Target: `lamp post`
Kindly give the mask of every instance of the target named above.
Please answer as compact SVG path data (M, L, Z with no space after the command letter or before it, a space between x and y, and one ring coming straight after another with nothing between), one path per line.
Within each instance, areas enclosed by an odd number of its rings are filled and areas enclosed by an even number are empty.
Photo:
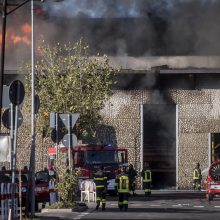
M34 0L31 0L31 23L32 29L31 40L32 44L31 49L31 68L32 88L32 96L31 94L32 99L31 118L31 139L32 137L31 146L31 152L30 165L31 185L30 189L31 207L31 215L33 218L35 211L35 49L34 32L35 34L34 27Z

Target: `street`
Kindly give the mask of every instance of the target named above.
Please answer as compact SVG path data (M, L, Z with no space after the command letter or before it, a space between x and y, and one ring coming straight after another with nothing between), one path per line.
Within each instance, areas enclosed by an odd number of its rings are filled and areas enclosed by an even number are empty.
M114 219L164 219L206 219L211 218L212 220L219 219L220 211L220 198L216 198L210 202L206 201L205 196L205 192L181 191L153 191L151 197L147 199L143 195L140 190L135 197L131 196L129 200L129 208L127 212L121 211L118 208L117 201L117 197L107 197L107 205L106 211L101 211L101 209L97 211L95 209L95 203L91 203L87 204L89 208L82 212L77 212L67 213L59 211L44 213L37 213L37 215L41 220L48 219Z

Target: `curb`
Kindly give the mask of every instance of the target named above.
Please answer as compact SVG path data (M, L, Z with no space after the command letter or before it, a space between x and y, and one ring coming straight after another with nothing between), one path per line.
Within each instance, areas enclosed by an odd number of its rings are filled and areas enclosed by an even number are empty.
M88 206L87 205L83 203L79 203L77 208L71 208L73 209L69 208L70 209L66 208L67 209L63 208L59 209L45 208L41 210L41 213L67 213L78 212L82 212L88 209Z

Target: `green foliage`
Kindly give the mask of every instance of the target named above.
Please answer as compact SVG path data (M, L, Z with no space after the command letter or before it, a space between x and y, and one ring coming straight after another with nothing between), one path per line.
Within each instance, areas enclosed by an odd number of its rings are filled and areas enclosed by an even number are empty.
M75 200L78 190L79 190L78 186L80 171L81 173L80 169L67 169L66 164L63 164L61 159L59 161L56 168L59 180L56 187L59 193L59 202L56 204L60 207L58 208L71 208L75 207Z
M85 134L92 131L92 128L101 120L100 111L111 94L110 86L113 84L112 77L118 70L110 67L108 57L96 55L98 56L93 57L89 55L89 46L81 40L80 40L73 45L68 44L62 46L58 43L54 47L47 45L43 40L39 48L40 54L40 59L37 60L35 69L36 73L36 93L39 95L41 104L39 112L38 123L41 127L41 132L48 135L49 123L49 112L72 113L80 113L80 117L77 122L76 128L77 134ZM30 75L28 74L26 78L27 82L26 90L30 92Z

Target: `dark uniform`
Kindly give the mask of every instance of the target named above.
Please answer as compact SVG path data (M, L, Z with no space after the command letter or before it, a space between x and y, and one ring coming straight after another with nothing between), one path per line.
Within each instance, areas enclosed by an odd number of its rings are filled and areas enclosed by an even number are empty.
M126 172L126 168L123 168L122 173L117 176L115 182L115 189L117 190L118 194L118 205L120 210L122 211L124 207L124 211L127 211L128 207L129 189L129 178Z
M143 189L145 193L145 196L147 196L151 195L151 185L152 179L151 170L148 163L146 164L145 165L141 173L141 175L143 179Z
M130 163L128 172L129 182L129 188L130 192L134 193L132 194L135 195L135 190L136 184L135 184L137 173L132 164L131 165Z
M193 186L194 190L201 190L201 183L202 177L201 172L200 165L198 162L197 164L193 171Z
M96 200L97 204L96 209L97 211L99 207L102 202L102 210L105 210L106 202L107 183L107 178L104 173L103 171L104 169L105 168L101 167L96 171L98 172L94 173L94 181L96 185L96 193L97 197Z

